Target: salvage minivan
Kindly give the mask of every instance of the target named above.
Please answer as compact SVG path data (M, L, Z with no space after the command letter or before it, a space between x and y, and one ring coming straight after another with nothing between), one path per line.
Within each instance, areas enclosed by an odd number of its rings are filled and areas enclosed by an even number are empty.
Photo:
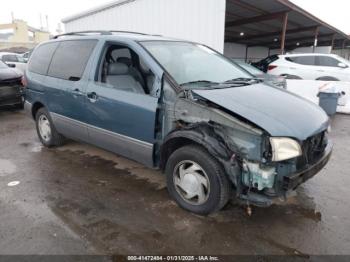
M25 108L35 121L38 135L43 145L50 147L62 145L67 138L88 143L142 163L150 167L164 170L167 178L167 187L171 196L182 208L201 215L210 214L223 208L230 198L234 197L249 204L267 207L286 197L301 184L319 172L328 162L333 146L328 137L329 119L321 108L285 90L264 84L231 61L205 45L157 36L129 32L89 31L66 34L39 45L34 51L29 61L28 69L23 80L26 86L26 97Z

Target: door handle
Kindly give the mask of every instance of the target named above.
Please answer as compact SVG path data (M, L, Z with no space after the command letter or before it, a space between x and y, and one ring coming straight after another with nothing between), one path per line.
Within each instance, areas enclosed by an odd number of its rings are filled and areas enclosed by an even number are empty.
M74 96L81 96L84 94L77 88L72 91L72 92Z
M98 99L98 95L94 92L89 92L91 93L87 93L87 96L90 102L95 103Z

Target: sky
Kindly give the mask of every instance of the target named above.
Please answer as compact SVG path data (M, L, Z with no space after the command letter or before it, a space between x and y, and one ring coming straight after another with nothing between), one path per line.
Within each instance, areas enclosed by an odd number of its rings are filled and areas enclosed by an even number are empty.
M50 31L54 34L56 34L57 25L61 20L63 18L82 11L110 2L110 0L3 0L1 4L0 13L0 23L11 23L11 12L13 12L15 18L27 21L29 25L37 28L41 27L40 18L40 14L42 18L42 26L46 28L46 16L48 16L48 22ZM330 24L350 35L350 27L349 14L350 0L292 0L291 1Z

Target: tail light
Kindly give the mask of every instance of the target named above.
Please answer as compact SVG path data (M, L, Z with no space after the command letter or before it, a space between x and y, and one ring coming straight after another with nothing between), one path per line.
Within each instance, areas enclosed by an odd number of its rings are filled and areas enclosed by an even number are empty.
M28 83L26 78L24 74L21 79L21 83L24 88L26 88Z
M278 67L275 65L269 65L268 67L268 71L270 71Z

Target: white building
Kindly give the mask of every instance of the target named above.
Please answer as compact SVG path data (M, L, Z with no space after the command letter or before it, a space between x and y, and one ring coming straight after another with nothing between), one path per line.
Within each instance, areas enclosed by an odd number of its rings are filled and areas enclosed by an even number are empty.
M337 52L348 58L349 54L346 49L346 41L350 39L346 34L322 21L294 4L286 0L142 0L118 0L96 8L65 18L61 21L65 24L66 32L93 30L107 30L130 31L161 35L203 43L215 49L229 57L250 60L258 60L272 54L303 48L299 51L316 52L329 52L336 49L342 49Z

